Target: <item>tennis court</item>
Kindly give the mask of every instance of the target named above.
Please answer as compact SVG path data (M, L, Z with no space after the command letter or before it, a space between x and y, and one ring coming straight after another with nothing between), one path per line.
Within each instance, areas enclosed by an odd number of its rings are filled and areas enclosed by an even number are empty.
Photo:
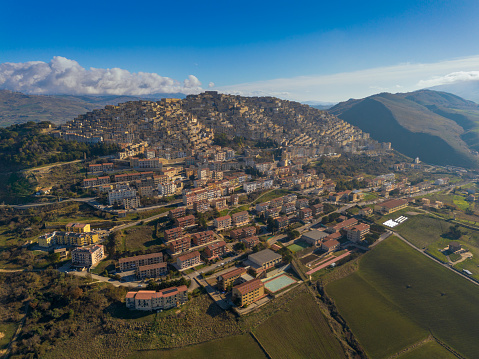
M268 279L264 281L264 284L267 290L268 290L272 293L274 293L291 285L297 282L295 280L287 275L286 274L282 274L282 275L275 277L272 279Z

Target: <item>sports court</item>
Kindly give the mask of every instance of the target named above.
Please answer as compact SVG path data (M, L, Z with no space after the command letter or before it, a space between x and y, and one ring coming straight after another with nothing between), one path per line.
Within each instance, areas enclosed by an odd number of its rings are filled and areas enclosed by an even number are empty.
M266 288L268 290L272 293L274 293L287 287L297 282L295 280L287 275L286 274L282 274L282 275L275 277L272 279L266 279L263 281Z

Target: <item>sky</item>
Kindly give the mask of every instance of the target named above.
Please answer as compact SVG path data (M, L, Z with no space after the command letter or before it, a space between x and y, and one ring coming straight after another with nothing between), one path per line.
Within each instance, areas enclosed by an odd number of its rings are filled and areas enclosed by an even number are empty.
M150 93L174 92L193 93L209 89L244 95L271 95L299 101L335 102L363 97L380 92L408 92L422 87L479 79L479 50L477 43L479 32L479 1L457 0L324 1L191 1L171 2L146 0L140 3L120 1L43 2L27 1L3 3L0 25L0 88L30 93L109 94L144 95Z

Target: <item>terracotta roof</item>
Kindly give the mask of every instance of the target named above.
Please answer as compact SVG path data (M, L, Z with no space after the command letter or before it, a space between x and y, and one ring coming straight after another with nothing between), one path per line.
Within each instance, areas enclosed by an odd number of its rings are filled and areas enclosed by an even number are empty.
M408 201L404 199L394 199L381 203L380 205L383 207L389 208L390 209L395 208L399 206L404 205L408 203Z
M264 283L259 279L255 279L241 284L233 288L240 292L241 295L244 295L253 291L259 288L264 287Z
M216 221L220 221L230 219L232 218L228 215L225 216L216 218Z
M235 268L235 269L220 275L217 277L221 277L223 280L228 279L233 277L238 276L244 273L246 273L246 269L244 268Z
M155 253L148 254L135 256L130 257L122 258L119 259L119 263L121 263L139 260L154 258L160 256L162 259L163 257L163 253L159 252Z
M199 255L201 254L197 251L193 251L195 252L191 252L178 257L178 260L183 261L197 257L201 256Z
M326 241L321 244L328 248L331 248L340 244L337 240L333 239Z
M167 267L167 263L165 262L161 262L159 263L147 265L137 267L139 271L147 270L151 269L162 268L164 267L165 268Z

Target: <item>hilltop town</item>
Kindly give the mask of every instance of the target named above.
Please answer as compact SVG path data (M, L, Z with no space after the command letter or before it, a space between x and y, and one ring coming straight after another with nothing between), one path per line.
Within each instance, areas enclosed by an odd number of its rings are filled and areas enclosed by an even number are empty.
M398 154L388 143L379 143L358 129L324 112L292 102L271 98L248 98L207 92L181 100L171 99L130 102L87 113L57 128L41 123L42 134L64 141L94 146L100 143L110 143L118 152L24 171L34 177L38 184L34 196L36 203L1 208L4 219L3 236L16 235L6 240L1 259L6 268L26 267L28 271L42 271L55 281L58 275L71 282L68 297L74 303L91 295L98 299L99 315L109 328L121 325L131 333L156 333L158 319L170 324L183 315L205 315L204 306L213 306L218 319L212 325L233 325L234 318L241 318L232 333L250 333L278 308L292 308L318 300L332 326L343 320L335 318L321 285L339 273L347 273L363 257L410 222L410 217L432 213L438 216L458 216L459 220L473 217L475 173L461 168L433 166ZM159 349L182 347L204 341L191 330L211 330L197 323L180 328L186 337L179 341L169 332L170 340L150 338ZM325 331L325 338L353 358L365 352L345 325L342 334ZM431 249L429 255L440 259L443 254L454 265L474 256L473 252L456 243L449 243L440 255ZM45 297L34 294L35 317L26 321L29 330L54 315L50 310L41 311ZM16 338L12 353L44 350L36 345L27 332ZM120 320L137 317L155 318L150 330L137 323L134 331ZM89 286L95 283L108 286L107 302L102 302ZM76 317L57 307L53 304L64 323L76 322ZM472 206L461 212L454 201L459 196ZM444 234L461 237L461 230L455 228ZM122 349L124 354L131 351L131 339L126 339L130 346ZM68 176L54 176L62 167ZM216 335L228 337L228 330ZM315 320L326 321L319 313ZM467 269L471 276L479 275Z

